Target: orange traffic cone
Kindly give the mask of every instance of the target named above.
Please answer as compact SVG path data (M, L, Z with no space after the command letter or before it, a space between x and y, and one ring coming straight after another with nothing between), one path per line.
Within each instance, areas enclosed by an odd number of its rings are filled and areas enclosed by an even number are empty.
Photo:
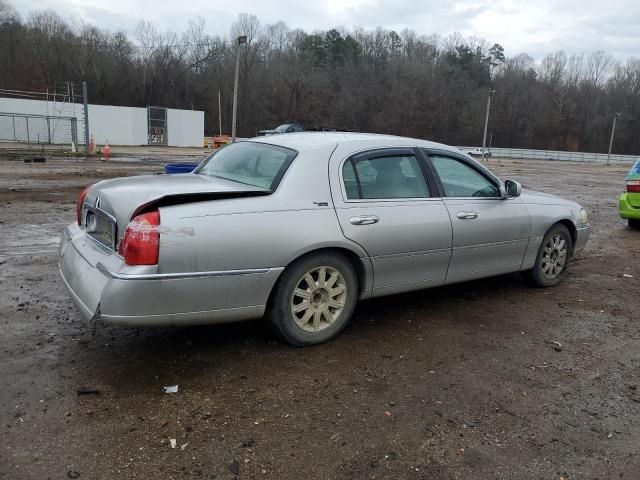
M108 142L108 139L107 139L103 149L103 157L104 155L105 159L109 159L111 151L111 149Z
M95 149L96 147L93 135L92 133L90 136L89 150L89 154L91 155L95 154Z

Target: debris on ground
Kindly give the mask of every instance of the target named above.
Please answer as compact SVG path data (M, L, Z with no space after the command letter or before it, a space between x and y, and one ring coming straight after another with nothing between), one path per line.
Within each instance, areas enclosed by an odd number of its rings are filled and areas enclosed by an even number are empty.
M178 391L178 385L172 385L170 386L164 386L163 388L165 393L177 393Z
M235 475L239 475L240 469L240 464L238 460L234 460L228 467L231 473L232 473Z
M83 387L79 387L77 390L77 394L78 396L87 395L98 395L100 394L100 390L96 388Z
M251 447L255 445L255 439L251 438L248 438L248 439L242 442L242 447L246 448L247 447Z
M175 439L170 439L170 445L173 450L175 448L177 444L177 440Z

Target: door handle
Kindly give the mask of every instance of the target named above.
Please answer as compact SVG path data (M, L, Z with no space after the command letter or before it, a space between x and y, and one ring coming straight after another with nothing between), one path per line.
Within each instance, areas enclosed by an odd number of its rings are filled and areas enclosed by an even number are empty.
M363 216L358 216L350 218L350 223L354 225L368 225L377 223L379 221L379 217L378 217L374 215L361 215Z
M474 219L478 217L478 213L471 211L467 212L461 211L463 212L458 212L456 216L457 216L458 219Z

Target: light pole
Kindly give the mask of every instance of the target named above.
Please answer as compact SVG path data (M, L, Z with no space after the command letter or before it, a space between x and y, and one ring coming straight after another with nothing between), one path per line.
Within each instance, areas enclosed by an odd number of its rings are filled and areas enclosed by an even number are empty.
M610 163L610 159L612 147L614 136L617 119L620 115L620 113L616 112L614 116L611 133L610 142L608 152L607 161L607 165L611 164Z
M84 126L85 148L85 153L86 155L90 154L90 143L89 139L90 135L89 128L88 103L87 81L82 81L83 105ZM74 114L75 116L75 109Z
M232 126L232 142L236 142L236 132L237 110L237 99L238 91L239 71L240 49L241 44L246 44L247 38L246 36L238 36L236 40L236 60L235 73L234 90L233 103Z
M486 146L487 133L489 117L491 101L491 98L495 91L494 89L490 89L487 100L487 104L485 120L484 129L482 149L482 158L483 162L486 162L486 152L485 154Z
M218 104L219 124L219 136L222 137L222 126L221 107L221 92L219 89L218 96Z

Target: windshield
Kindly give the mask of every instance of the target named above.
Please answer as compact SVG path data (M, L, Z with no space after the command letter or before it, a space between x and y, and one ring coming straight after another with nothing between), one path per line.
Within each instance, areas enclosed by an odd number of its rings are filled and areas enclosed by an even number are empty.
M293 124L285 124L278 126L274 131L278 132L279 133L286 133L287 129Z
M274 191L288 166L297 154L294 150L256 142L240 142L225 146L210 156L194 173L225 179Z
M627 180L634 179L640 179L640 159L638 159L629 172L626 178Z

